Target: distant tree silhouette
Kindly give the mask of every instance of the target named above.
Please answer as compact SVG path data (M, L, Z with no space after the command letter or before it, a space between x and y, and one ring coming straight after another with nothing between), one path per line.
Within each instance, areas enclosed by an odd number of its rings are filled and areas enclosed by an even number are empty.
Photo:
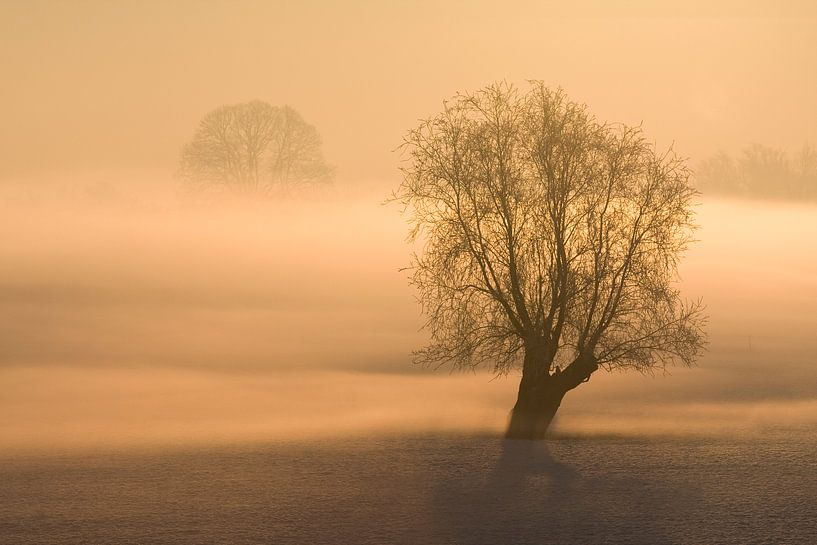
M808 145L803 146L799 152L791 155L781 150L758 144L752 144L744 149L736 159L722 151L699 164L696 180L697 186L703 193L749 197L792 199L817 199L817 149Z
M697 193L688 185L689 169L671 152L658 154L645 142L640 129L596 122L584 106L570 101L563 92L534 81L526 94L507 84L497 84L472 94L459 94L445 104L444 110L408 133L403 146L408 158L403 181L393 197L407 207L414 239L423 247L413 258L411 282L417 287L431 337L430 345L415 353L417 363L471 368L486 363L500 376L521 368L520 385L507 432L509 438L543 438L565 394L588 380L596 370L632 369L647 373L675 361L691 366L704 345L702 306L683 301L674 285L678 258L689 242L694 225L691 201Z
M261 101L223 106L207 114L200 122L191 141L182 149L179 173L184 182L192 189L221 188L240 193L266 193L329 181L332 170L325 161L321 149L321 139L316 129L310 125L293 109L287 106L280 108Z

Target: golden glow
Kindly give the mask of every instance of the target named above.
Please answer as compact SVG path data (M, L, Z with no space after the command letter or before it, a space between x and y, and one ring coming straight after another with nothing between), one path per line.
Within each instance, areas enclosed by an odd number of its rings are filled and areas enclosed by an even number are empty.
M531 77L565 89L571 98L586 103L598 119L644 125L646 135L690 158L692 166L721 149L734 154L752 141L792 150L817 137L817 9L813 2L619 2L589 1L570 7L564 2L310 2L5 2L0 5L0 105L0 433L0 450L77 446L274 439L379 430L502 430L517 381L490 380L488 375L427 374L411 367L410 351L423 345L422 319L401 267L409 264L405 222L395 207L379 205L400 180L398 147L406 130L441 108L441 99L500 80L519 83ZM698 368L663 377L600 375L575 393L560 415L555 430L572 433L706 433L814 423L814 355L817 351L817 207L805 204L707 200L700 210L701 229L681 269L682 289L709 305L711 350ZM194 205L179 197L173 173L200 117L218 106L256 99L294 107L321 132L328 161L338 167L335 187L279 202Z
M422 373L410 365L410 351L424 343L420 316L400 268L406 262L405 225L393 207L379 206L374 196L357 196L209 208L102 206L81 201L5 206L0 229L17 234L0 247L0 329L4 346L0 368L0 449L11 451L48 448L285 440L364 433L444 430L501 432L515 394L516 379L494 380L487 374ZM718 434L763 432L765 426L814 425L813 362L817 316L817 248L811 234L817 231L814 206L710 201L699 208L700 238L682 265L682 288L707 300L712 345L698 368L673 370L670 377L598 373L566 402L554 427L556 434Z
M276 105L291 104L322 131L329 161L339 165L338 176L354 184L395 178L394 148L414 121L438 111L442 99L464 89L475 90L501 78L516 83L533 78L564 87L572 99L588 103L598 118L645 125L646 132L662 146L675 142L678 151L699 160L722 148L733 152L752 141L792 148L814 138L817 117L817 8L809 1L776 2L742 1L663 3L648 1L588 2L318 2L107 3L7 2L0 6L0 36L4 83L0 90L5 120L0 129L0 148L5 151L0 176L35 178L47 171L58 178L69 172L129 170L164 175L176 170L179 149L189 138L198 119L216 106L260 98Z

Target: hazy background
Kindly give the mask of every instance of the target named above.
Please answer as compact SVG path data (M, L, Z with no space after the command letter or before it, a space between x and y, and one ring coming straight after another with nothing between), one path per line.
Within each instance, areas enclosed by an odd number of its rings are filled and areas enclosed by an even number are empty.
M652 2L586 2L572 9L558 3L411 2L299 3L149 2L128 5L97 2L5 2L0 5L0 109L0 449L6 450L299 438L379 431L502 430L518 380L431 372L411 366L409 352L423 344L422 319L401 267L408 263L406 227L397 207L380 204L399 179L399 155L392 151L418 119L438 111L444 97L503 78L516 83L535 77L560 86L604 120L643 123L647 135L696 161L722 149L734 154L752 140L788 149L816 139L817 126L817 9L807 2L695 2L656 8ZM671 376L600 375L567 397L554 430L570 434L749 434L817 425L817 208L799 203L740 202L705 198L699 210L699 240L682 265L682 290L690 297L703 297L710 311L710 350L695 370L675 370ZM201 115L219 105L255 99L293 106L323 133L327 158L339 168L335 187L282 201L196 205L179 197L173 177L179 153Z
M813 2L800 1L582 2L438 2L308 1L294 2L2 2L0 9L3 122L0 126L0 179L119 177L124 172L150 178L165 177L176 169L179 150L203 114L221 104L257 99L294 106L323 133L328 158L338 164L340 177L352 184L379 183L396 178L394 149L414 122L439 110L442 100L460 90L476 89L501 78L516 83L532 77L564 88L573 99L588 103L601 119L643 124L647 134L664 146L674 141L680 152L698 160L721 148L731 153L753 141L789 148L814 139L817 122L817 9Z

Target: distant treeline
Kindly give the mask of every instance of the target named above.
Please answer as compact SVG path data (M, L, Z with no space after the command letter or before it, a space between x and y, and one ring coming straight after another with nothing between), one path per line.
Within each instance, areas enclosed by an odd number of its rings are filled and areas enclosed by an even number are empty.
M757 144L743 149L740 155L736 158L722 152L702 162L697 169L696 182L697 187L703 194L716 194L751 197L763 197L789 199L808 199L817 200L817 148L807 144L797 152L793 153Z

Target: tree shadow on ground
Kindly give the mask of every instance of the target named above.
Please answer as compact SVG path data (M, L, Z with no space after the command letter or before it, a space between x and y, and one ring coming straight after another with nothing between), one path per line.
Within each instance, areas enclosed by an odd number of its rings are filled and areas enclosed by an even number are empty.
M437 534L443 542L449 543L497 545L504 544L599 544L604 543L661 545L675 543L665 532L661 522L662 514L673 512L673 502L681 499L675 493L622 472L607 474L591 471L586 475L575 466L562 462L552 454L549 441L502 440L494 467L485 469L462 467L436 483L433 495L433 518L437 524Z

